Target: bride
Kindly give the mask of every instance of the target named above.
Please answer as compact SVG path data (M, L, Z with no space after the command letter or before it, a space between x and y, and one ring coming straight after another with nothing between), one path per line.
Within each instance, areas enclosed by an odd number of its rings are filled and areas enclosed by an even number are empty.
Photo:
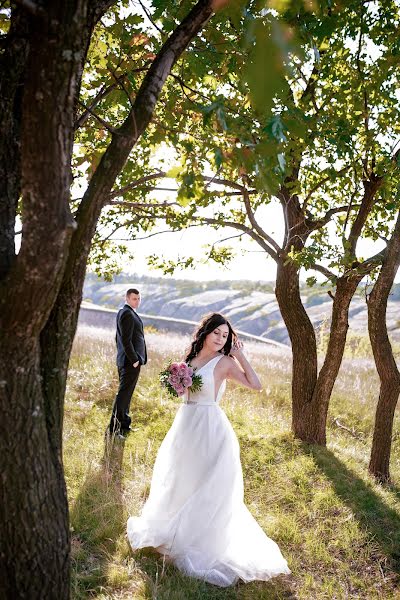
M243 480L238 441L229 421L219 405L228 378L253 390L262 390L259 378L245 357L242 346L230 324L221 314L214 313L204 319L196 331L190 350L185 359L202 378L201 390L194 393L187 393L171 427L161 445L155 463L149 496L139 517L130 517L127 524L128 538L132 548L154 547L185 574L222 587L234 584L239 578L246 582L253 580L265 580L290 571L276 543L266 536L243 502Z

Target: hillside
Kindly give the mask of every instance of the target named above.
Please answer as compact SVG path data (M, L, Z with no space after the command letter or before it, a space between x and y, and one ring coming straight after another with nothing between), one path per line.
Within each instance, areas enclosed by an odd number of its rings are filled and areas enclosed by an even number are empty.
M123 302L124 293L127 287L139 287L142 295L142 302L140 310L143 314L148 314L196 321L209 311L221 312L228 317L236 328L254 335L266 337L285 344L289 344L288 334L280 313L271 283L248 281L220 281L198 282L169 278L120 275L111 283L100 280L93 274L88 274L84 289L84 300L109 308L118 308ZM318 286L311 288L304 285L302 292L305 305L310 318L317 330L325 331L329 323L332 301L327 292L328 287ZM362 288L351 302L349 319L351 332L363 336L367 334L367 311L364 292ZM388 327L394 340L400 340L400 284L395 284L387 312Z

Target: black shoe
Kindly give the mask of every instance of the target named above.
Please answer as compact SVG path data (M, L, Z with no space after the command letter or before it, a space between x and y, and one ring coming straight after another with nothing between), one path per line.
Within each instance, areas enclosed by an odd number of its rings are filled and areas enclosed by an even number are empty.
M121 428L121 432L125 435L126 435L130 433L138 431L141 428L137 427L133 428L129 426L126 428Z
M108 427L105 432L105 439L108 440L112 441L114 439L121 439L125 440L125 436L126 437L123 432L124 431L119 431L117 430L112 432Z

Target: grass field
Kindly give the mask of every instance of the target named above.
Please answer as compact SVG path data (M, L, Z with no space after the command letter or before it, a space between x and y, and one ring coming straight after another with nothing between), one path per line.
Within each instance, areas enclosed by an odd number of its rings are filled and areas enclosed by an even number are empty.
M263 383L264 391L256 393L229 385L222 404L239 438L245 481L245 500L252 513L269 536L278 542L293 574L264 583L238 584L232 588L222 589L183 576L152 550L131 552L125 537L125 526L128 516L138 514L148 492L153 463L158 448L174 417L179 402L168 399L159 387L156 376L169 358L180 358L187 340L178 336L149 333L147 337L151 361L143 370L132 404L133 426L139 428L124 441L105 446L104 434L117 386L114 343L110 333L82 328L78 333L70 366L64 424L64 459L71 515L73 571L72 580L72 599L78 600L86 598L134 600L245 600L400 599L400 427L397 415L391 470L394 483L389 487L380 487L367 474L374 410L377 394L377 377L369 358L346 358L335 388L330 412L327 449L308 446L294 439L290 432L290 353L263 345L245 345Z

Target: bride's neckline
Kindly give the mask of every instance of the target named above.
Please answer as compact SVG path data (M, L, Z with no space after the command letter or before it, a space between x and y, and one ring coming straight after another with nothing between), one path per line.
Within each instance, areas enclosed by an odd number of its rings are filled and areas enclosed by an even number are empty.
M214 357L210 359L205 363L201 366L199 367L193 366L194 371L197 372L202 369L207 365L218 357L223 356L221 353L217 353Z

